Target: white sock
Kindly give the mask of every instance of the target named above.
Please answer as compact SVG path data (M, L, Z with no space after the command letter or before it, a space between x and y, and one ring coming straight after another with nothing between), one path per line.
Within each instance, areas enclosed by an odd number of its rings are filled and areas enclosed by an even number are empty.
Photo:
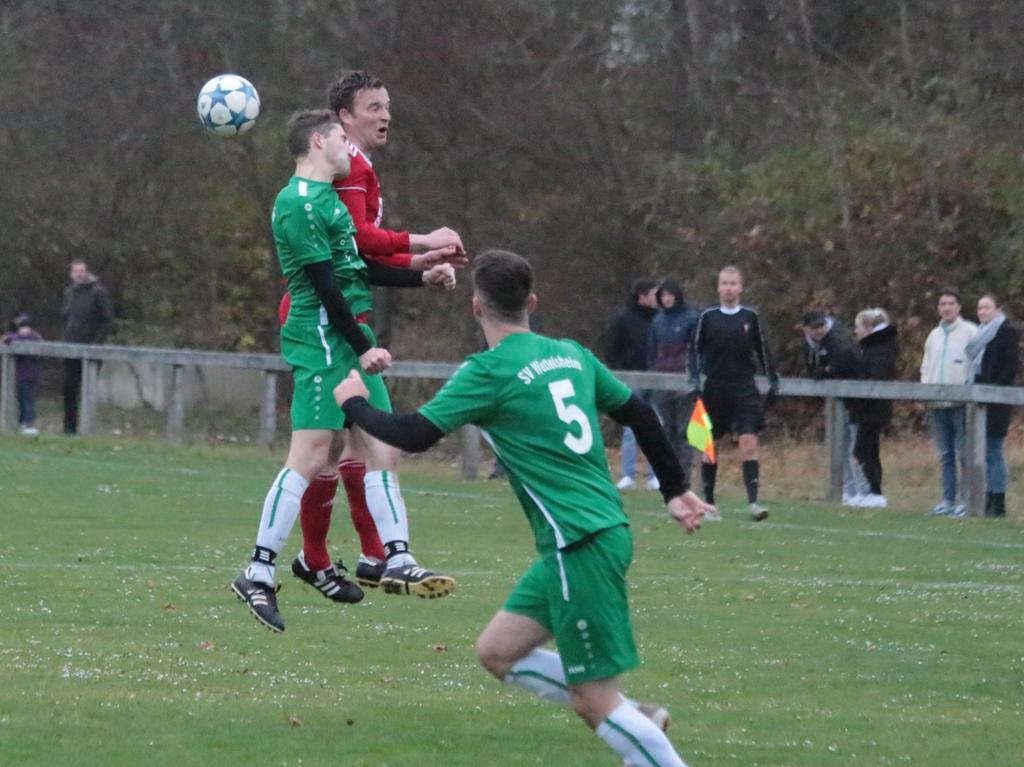
M388 554L387 561L388 567L403 566L417 563L409 552L409 530L407 514L397 475L393 472L379 471L369 471L365 473L364 483L367 506L374 521L379 536Z
M278 553L282 550L299 514L302 497L310 482L293 470L285 468L279 474L271 486L265 499L256 544L259 547ZM246 578L269 585L274 584L274 567L272 563L252 562L246 571Z
M544 649L536 649L514 663L504 681L528 690L544 699L564 705L569 705L569 690L560 656L557 652Z
M623 758L625 764L634 767L686 767L685 763L676 752L668 739L658 726L627 702L623 703L615 709L596 730L597 734L618 754Z

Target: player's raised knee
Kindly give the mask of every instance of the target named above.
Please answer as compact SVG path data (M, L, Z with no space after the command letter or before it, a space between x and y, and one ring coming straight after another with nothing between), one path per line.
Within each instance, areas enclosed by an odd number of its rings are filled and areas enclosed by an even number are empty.
M500 680L504 680L516 659L508 658L506 653L502 652L500 644L491 640L485 631L478 639L475 647L477 656L482 666L491 674Z

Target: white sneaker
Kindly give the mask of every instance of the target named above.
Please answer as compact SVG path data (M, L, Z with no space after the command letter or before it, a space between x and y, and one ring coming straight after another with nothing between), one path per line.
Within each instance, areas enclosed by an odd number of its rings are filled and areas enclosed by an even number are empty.
M887 500L885 496L880 494L870 494L870 493L863 496L859 505L865 508L887 508Z
M860 494L846 495L844 494L841 505L853 507L859 507L863 505L863 501L867 494Z
M929 513L929 515L936 516L948 516L954 511L954 504L947 500L941 500Z
M957 518L963 518L967 516L966 505L962 504L956 504L950 512L949 516Z
M660 484L659 480L655 477L650 477L647 481L646 485L647 489L652 491L656 491L660 490Z
M755 502L750 504L751 518L755 521L762 521L768 517L768 510L760 504Z
M30 426L20 426L19 431L20 435L28 437L34 437L39 435L39 432L37 428Z
M711 512L705 513L702 519L706 521L722 521L723 518L721 513L717 508Z
M620 479L616 486L618 490L630 490L635 488L636 484L632 477L625 476Z

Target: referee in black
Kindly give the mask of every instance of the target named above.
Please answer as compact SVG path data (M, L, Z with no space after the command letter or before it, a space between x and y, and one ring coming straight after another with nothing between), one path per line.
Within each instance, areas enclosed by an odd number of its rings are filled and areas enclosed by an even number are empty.
M717 291L720 303L703 311L699 318L695 341L697 360L695 389L700 392L711 420L716 441L729 432L738 434L743 476L752 518L757 521L766 519L769 511L758 502L759 468L758 434L764 426L764 410L774 401L778 391L778 381L759 316L755 311L740 304L743 288L743 278L739 268L728 266L719 271ZM706 458L702 466L702 478L706 503L713 504L718 465L709 463ZM758 371L763 372L771 383L764 404L753 378ZM705 382L700 386L701 375Z

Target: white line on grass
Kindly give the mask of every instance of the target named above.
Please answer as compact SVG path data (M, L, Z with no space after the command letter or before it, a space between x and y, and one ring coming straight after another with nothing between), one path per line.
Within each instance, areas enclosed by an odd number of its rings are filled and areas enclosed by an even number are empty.
M901 581L894 579L871 579L824 577L814 577L802 578L779 576L716 576L710 577L680 574L671 575L641 575L628 577L632 581L689 581L695 583L738 583L783 585L811 588L841 588L845 587L864 588L892 588L904 591L941 590L987 592L998 591L1024 594L1024 584L1006 584L969 581L940 582L930 581Z
M783 530L791 530L833 534L839 533L862 537L875 537L888 538L933 544L964 544L1012 550L1024 550L1024 543L962 539L952 539L934 536L878 530L856 529L844 527L832 527L791 523L769 522L757 524L757 529L762 531ZM641 516L669 520L663 512L649 511L633 511L630 516ZM719 523L707 523L703 529L713 529L711 525Z

